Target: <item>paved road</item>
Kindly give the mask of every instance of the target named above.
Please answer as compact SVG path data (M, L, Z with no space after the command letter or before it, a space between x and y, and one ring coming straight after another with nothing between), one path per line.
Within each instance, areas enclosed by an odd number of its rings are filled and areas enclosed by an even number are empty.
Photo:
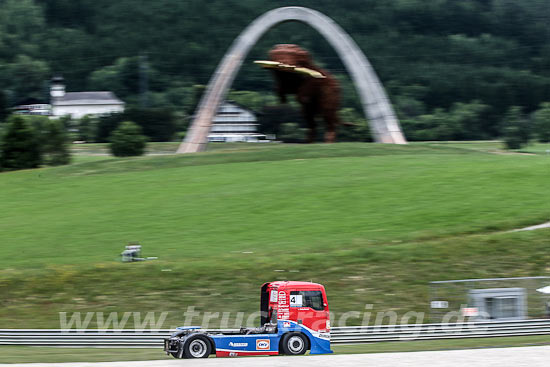
M550 365L550 346L534 346L532 347L484 349L422 352L341 355L300 356L296 357L250 357L197 360L183 360L97 363L62 363L48 364L44 363L32 364L0 364L0 366L8 367L176 367L216 367L220 366L251 367L261 366L270 367L322 367L326 366L347 367L355 366L384 367L504 367L546 367Z

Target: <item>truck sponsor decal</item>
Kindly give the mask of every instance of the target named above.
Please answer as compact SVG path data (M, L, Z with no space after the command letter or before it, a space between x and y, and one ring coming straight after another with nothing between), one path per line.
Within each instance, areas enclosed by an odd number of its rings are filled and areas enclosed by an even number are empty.
M286 292L282 291L281 290L278 294L278 308L277 319L282 320L288 320L290 316L289 311L289 307L286 296Z
M291 295L290 298L290 307L302 307L303 304L302 299L302 295Z
M268 339L258 339L256 342L256 350L269 350L270 348L270 340Z
M278 299L279 305L285 305L287 304L286 299L286 293L284 291L280 291L278 294Z
M248 345L248 343L238 343L230 342L229 345L231 347L247 347Z

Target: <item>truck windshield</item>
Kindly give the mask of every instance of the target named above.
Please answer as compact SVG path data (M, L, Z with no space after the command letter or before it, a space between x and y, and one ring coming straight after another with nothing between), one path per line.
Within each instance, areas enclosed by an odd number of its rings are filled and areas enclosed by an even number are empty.
M295 304L296 307L309 307L315 310L324 310L322 292L320 291L291 291L290 294L291 298L294 295L301 295L302 300L301 304ZM290 305L292 306L293 301Z

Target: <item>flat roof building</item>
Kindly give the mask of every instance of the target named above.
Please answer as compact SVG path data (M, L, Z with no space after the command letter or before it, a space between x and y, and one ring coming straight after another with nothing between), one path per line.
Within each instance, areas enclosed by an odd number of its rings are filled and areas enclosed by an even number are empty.
M211 142L248 142L269 141L275 137L269 137L262 133L258 132L258 125L256 115L251 111L233 102L227 101L221 104L212 122L213 122L208 139Z

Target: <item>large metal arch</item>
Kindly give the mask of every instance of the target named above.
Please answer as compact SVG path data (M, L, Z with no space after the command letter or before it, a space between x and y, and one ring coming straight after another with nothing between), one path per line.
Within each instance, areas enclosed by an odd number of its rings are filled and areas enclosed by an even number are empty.
M219 105L224 99L245 58L250 50L269 29L280 23L290 21L297 21L305 23L317 30L329 43L335 50L345 66L357 90L375 142L386 143L403 144L407 143L393 109L379 79L364 54L353 40L343 29L327 16L315 10L303 7L282 7L267 12L252 22L235 40L215 71L200 102L192 124L185 138L178 148L177 153L193 153L205 150L213 119L217 111Z

